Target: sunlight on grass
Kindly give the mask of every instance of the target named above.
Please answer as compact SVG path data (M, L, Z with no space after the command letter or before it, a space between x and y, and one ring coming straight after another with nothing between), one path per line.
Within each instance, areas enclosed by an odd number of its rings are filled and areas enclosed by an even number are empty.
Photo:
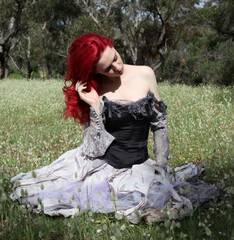
M22 80L6 80L0 82L0 162L1 166L0 183L0 239L227 239L231 239L233 186L233 149L232 145L233 137L233 89L210 86L192 87L181 85L172 86L166 83L160 84L159 89L161 97L168 106L168 121L170 145L170 164L175 167L187 162L203 162L208 170L203 177L209 183L220 183L225 190L232 196L224 202L213 201L205 207L200 207L189 217L181 221L168 220L163 223L150 226L142 222L138 225L133 225L125 220L116 220L112 214L105 215L101 214L86 213L80 216L66 219L62 217L54 218L42 215L33 215L23 207L12 202L9 198L11 191L10 178L22 171L24 172L47 165L58 158L62 153L77 147L81 144L83 137L82 127L71 119L63 120L64 97L62 90L63 80L30 81ZM149 154L153 159L153 143L152 134L150 134L149 144Z

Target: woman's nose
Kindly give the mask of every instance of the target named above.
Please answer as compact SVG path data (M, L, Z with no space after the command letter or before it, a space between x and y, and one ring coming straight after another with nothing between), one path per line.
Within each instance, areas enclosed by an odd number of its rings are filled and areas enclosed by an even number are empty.
M120 69L120 65L118 63L114 62L113 64L112 62L112 68L114 71L118 71Z

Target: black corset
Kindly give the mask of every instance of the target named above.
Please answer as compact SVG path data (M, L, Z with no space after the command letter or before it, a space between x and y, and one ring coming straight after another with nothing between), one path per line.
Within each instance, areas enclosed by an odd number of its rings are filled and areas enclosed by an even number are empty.
M115 139L105 153L104 158L110 165L116 168L130 168L134 164L138 164L142 163L148 159L147 143L149 131L150 123L150 118L153 112L152 107L155 103L156 99L154 97L153 93L149 92L147 96L135 102L131 102L126 104L116 102L108 100L106 97L103 97L104 105L103 113L105 129L112 135L116 138Z

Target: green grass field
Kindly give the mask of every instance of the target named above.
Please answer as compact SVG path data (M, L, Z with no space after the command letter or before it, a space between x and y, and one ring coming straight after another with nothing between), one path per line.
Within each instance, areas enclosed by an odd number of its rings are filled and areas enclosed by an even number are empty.
M159 85L160 96L168 104L168 121L170 145L170 162L173 167L192 161L205 163L206 173L200 178L211 184L220 183L229 196L225 201L218 202L214 199L209 203L199 207L188 217L180 221L168 220L162 223L147 226L143 221L137 225L132 225L128 221L115 219L114 214L94 214L90 212L73 218L49 217L42 214L34 215L15 202L11 201L9 197L12 187L9 181L14 175L47 165L58 158L61 154L80 145L83 137L82 127L71 119L64 120L62 112L65 105L62 91L63 81L53 80L40 81L36 80L5 80L0 82L0 209L0 239L26 239L30 240L35 239L112 239L177 239L234 239L233 228L233 195L234 191L233 180L233 88L222 88L211 86L192 87L183 85L171 85L164 83ZM149 145L149 154L153 159L153 143L152 134L150 134Z

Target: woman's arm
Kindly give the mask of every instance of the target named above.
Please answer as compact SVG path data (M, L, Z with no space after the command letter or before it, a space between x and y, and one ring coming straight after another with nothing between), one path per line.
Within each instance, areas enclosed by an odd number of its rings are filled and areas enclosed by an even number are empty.
M99 115L97 113L91 106L90 111L90 121L89 123L85 125L84 134L84 138L82 146L83 152L86 156L93 158L100 157L104 155L107 149L113 141L114 137L106 131L103 122L102 114L103 102L104 101L100 100Z
M151 129L153 133L154 139L154 153L156 160L157 164L166 169L168 163L169 153L169 145L168 134L167 123L166 119L167 113L166 108L167 108L166 104L162 101L160 101L153 106L153 114L151 118Z
M102 112L104 104L102 100L99 97L96 91L92 87L89 92L85 91L86 87L86 83L77 83L76 85L76 89L79 94L81 99L90 105L90 122L85 124L84 133L84 138L82 146L81 145L84 155L85 155L92 158L100 157L104 155L107 149L110 145L114 139L114 137L106 131L103 123Z
M154 139L154 153L156 160L157 164L164 168L165 169L167 169L169 154L169 142L168 138L167 119L166 121L167 113L167 108L166 104L162 101L160 100L160 96L159 96L157 83L155 75L152 69L148 67L148 78L149 90L154 93L155 98L156 98L155 102L152 107L153 109L153 114L151 118L151 129L153 133Z

